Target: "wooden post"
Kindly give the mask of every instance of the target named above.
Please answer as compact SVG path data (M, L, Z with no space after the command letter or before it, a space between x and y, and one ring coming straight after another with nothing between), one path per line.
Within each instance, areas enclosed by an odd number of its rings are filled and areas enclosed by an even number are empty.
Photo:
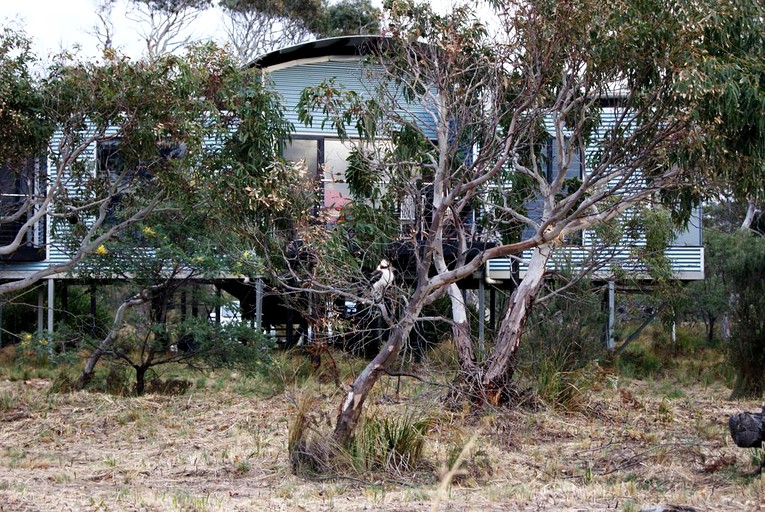
M608 350L614 351L615 346L615 338L614 334L615 324L615 281L609 280L607 286L608 319L607 321L606 342Z
M262 330L262 324L263 302L264 286L262 277L256 277L256 305L255 318L256 328L260 333Z
M54 279L48 279L48 283L47 310L47 327L48 335L51 340L54 330L54 322L55 300L55 294Z
M478 314L479 318L478 331L478 340L479 358L483 360L485 352L485 289L483 275L479 279L478 304Z
M496 287L492 286L490 289L490 317L489 321L490 329L494 332L496 325Z
M215 318L215 322L217 326L221 324L221 309L222 291L220 287L216 285L215 289L216 293Z
M44 334L44 302L45 296L43 288L41 284L38 288L37 307L37 332L38 338L42 338Z

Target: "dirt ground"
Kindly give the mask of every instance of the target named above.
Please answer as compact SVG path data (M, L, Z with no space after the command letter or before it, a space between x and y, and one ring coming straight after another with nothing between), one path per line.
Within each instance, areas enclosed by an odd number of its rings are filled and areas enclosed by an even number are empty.
M760 409L759 402L727 402L728 390L721 386L683 386L669 382L624 381L612 376L599 385L579 412L563 413L546 409L513 411L498 409L477 417L464 412L449 412L438 406L441 390L411 386L405 395L395 396L394 379L380 387L370 407L376 415L428 409L434 420L425 445L428 463L415 473L362 475L313 480L291 475L287 453L288 425L300 393L312 393L321 399L322 414L330 418L341 397L332 385L313 383L264 400L240 381L237 392L208 386L175 396L120 397L86 392L64 394L48 393L49 381L38 379L19 381L0 380L0 511L107 511L392 510L523 510L610 510L637 511L653 505L670 503L711 511L765 510L765 477L747 475L758 452L734 447L727 432L727 416L734 411ZM447 452L471 442L469 465L448 489L439 489Z

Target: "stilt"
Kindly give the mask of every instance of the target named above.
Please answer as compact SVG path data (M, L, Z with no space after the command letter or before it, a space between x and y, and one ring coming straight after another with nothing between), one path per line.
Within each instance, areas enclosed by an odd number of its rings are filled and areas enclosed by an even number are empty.
M606 342L608 350L614 350L615 346L615 338L614 334L615 324L615 281L609 280L607 286L607 293L608 315L606 334Z
M490 313L490 317L489 322L490 328L494 333L496 325L496 289L493 285L490 289L490 307L489 305Z
M256 300L255 323L257 331L262 331L262 322L263 304L264 286L262 277L256 277Z
M51 340L54 330L54 322L55 300L55 294L54 279L48 279L47 300L47 326L48 336Z
M42 285L38 286L37 309L37 334L39 339L42 339L44 334L44 322L45 318L44 311L44 307L45 293Z
M478 340L479 358L483 360L485 352L485 319L486 315L485 306L485 289L484 280L481 276L479 280L478 303Z
M222 292L221 288L216 285L215 289L216 297L215 309L214 313L216 326L221 324L221 310Z
M285 346L289 347L293 346L294 342L294 332L293 315L293 311L291 307L287 307L286 315L285 338Z

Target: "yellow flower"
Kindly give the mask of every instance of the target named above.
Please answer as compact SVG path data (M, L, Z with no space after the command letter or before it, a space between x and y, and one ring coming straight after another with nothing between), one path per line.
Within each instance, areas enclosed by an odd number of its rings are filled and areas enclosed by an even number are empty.
M152 237L156 236L156 231L154 230L150 227L147 226L142 229L143 234L146 236Z
M108 250L106 248L102 243L96 250L95 253L100 256L104 256L104 255L108 254Z
M24 345L28 345L31 343L32 339L32 335L29 333L25 333L22 338L22 344Z

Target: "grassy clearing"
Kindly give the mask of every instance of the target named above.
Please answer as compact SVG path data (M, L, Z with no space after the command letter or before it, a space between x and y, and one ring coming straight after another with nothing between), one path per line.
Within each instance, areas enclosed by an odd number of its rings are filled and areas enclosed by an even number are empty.
M659 503L685 504L703 510L756 510L765 500L765 479L747 475L762 452L735 448L727 435L726 418L733 411L759 409L759 402L730 402L725 378L708 379L697 359L701 348L673 361L674 371L658 371L641 378L605 367L589 368L570 380L581 392L569 408L535 400L533 408L487 410L477 414L469 410L447 410L442 407L443 390L411 379L384 378L370 402L369 411L341 479L320 474L294 475L288 449L296 411L302 407L313 433L328 433L342 395L332 382L314 375L299 354L280 354L270 377L248 377L229 372L194 374L172 367L161 378L192 383L182 394L151 393L140 398L95 392L51 393L57 373L45 368L25 379L14 365L0 365L0 500L10 510L159 510L182 511L254 510L516 510L636 510ZM344 383L348 383L361 363L336 353ZM412 368L430 380L444 380L443 373L425 367ZM635 348L659 358L660 352L649 340ZM716 365L713 351L708 353L706 363ZM438 348L442 362L447 356Z

